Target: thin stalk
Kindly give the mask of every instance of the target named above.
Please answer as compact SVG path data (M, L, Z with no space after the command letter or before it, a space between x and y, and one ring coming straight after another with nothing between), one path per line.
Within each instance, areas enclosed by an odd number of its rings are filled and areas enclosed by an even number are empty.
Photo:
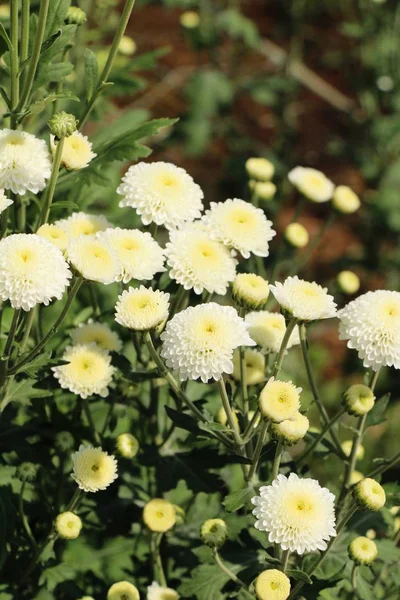
M241 346L239 349L240 365L240 379L241 395L243 412L247 420L249 409L249 403L247 385L247 370L245 358L245 347ZM246 315L246 312L244 308L241 308L239 315L244 319Z
M104 85L106 83L111 72L114 61L117 54L120 41L125 32L128 23L136 0L127 0L121 15L109 53L106 63L100 75L96 86L91 97L88 102L80 119L80 126L82 128L92 110L96 100Z
M225 382L222 376L218 381L219 389L222 402L224 408L230 428L232 431L236 446L237 446L240 453L243 445L239 429L232 410L230 404L226 389Z
M13 317L12 320L6 343L4 350L3 356L8 357L11 351L14 340L18 325L19 318L21 313L21 310L14 309Z
M59 316L53 326L48 332L32 350L29 354L9 370L9 374L12 375L35 358L41 351L56 332L64 319L77 293L83 282L83 281L80 277L76 278L69 291L66 303Z
M264 444L267 431L268 431L269 423L267 420L263 419L261 425L260 431L258 437L256 446L252 460L252 463L247 478L249 482L253 479L257 469L262 450Z
M167 581L164 570L161 557L160 550L160 546L163 535L162 533L153 533L151 540L151 546L153 562L154 578L156 581L160 582L161 586L167 587Z
M23 527L29 539L32 546L36 549L37 545L36 541L34 537L30 526L24 510L24 497L23 499L26 483L26 479L24 479L22 483L21 490L20 490L18 506L19 506L19 511Z
M40 57L41 48L43 43L50 0L41 0L38 18L37 30L27 74L21 97L18 104L18 110L21 111L25 106L29 100L31 92Z
M319 410L324 426L325 427L329 424L330 420L327 412L320 397L319 392L314 377L310 361L308 354L307 343L306 325L303 322L300 326L300 336L301 348L309 383L312 391L313 396ZM339 456L343 458L345 457L339 441L336 434L333 430L330 430L330 435L334 444L339 452Z
M22 65L27 59L29 52L29 45L30 23L30 0L22 0L21 21L21 44L20 61ZM23 82L25 77L24 75L25 71L24 70L21 76Z
M400 461L400 452L396 454L395 454L392 458L378 466L365 477L371 478L374 478L397 465Z
M254 411L254 414L245 431L243 435L243 444L247 444L252 437L253 437L255 432L254 432L256 421L260 418L259 411Z
M92 415L90 409L89 403L87 398L82 398L83 409L89 424L89 426L91 430L93 441L97 444L101 445L101 440L100 436L96 430Z
M352 570L351 576L352 590L354 594L356 592L357 584L357 574L358 568L357 564L354 564Z
M326 434L333 426L343 415L346 411L346 409L342 408L329 422L324 428L319 435L315 438L313 442L305 451L301 456L296 459L299 463L305 460L311 452L315 449L325 436Z
M290 550L285 550L287 551L283 551L281 558L281 570L285 573L287 569L290 556Z
M282 442L278 440L276 447L273 465L272 473L271 477L273 482L278 476L279 474L280 465L284 446Z
M180 309L184 300L186 296L187 292L183 286L180 286L174 299L174 301L171 307L170 314L169 318L171 319Z
M49 216L51 206L53 199L58 177L61 163L63 149L64 143L64 138L59 140L56 146L56 150L54 155L52 168L50 180L46 192L42 210L38 225L38 229L43 224L47 223Z
M18 231L21 233L25 233L26 225L26 205L25 200L19 197L18 199L18 203L16 204L17 224Z
M214 547L212 551L214 560L221 571L231 579L231 580L242 588L242 593L244 593L246 597L250 598L254 600L254 595L249 592L245 583L236 576L223 562L220 556L216 547Z
M34 307L25 315L24 330L24 331L22 339L18 349L18 353L21 354L23 353L26 345L29 339L30 334L32 327L36 311Z
M11 129L16 129L16 121L17 121L15 113L19 100L19 56L18 52L19 34L19 4L18 0L12 0L10 10L10 23L12 47L10 55L10 84L11 88L10 92L11 108Z

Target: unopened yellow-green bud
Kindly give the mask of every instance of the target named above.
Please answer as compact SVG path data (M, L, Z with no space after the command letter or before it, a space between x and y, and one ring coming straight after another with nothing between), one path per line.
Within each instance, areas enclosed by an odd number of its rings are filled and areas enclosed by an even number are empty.
M228 537L228 529L226 524L224 520L216 518L218 519L209 519L204 522L201 528L200 534L202 540L205 545L212 547L221 547L225 542Z
M274 438L289 446L294 445L304 438L309 428L309 421L307 417L298 412L290 419L285 420L278 423L271 423L271 433Z
M79 516L70 511L66 511L58 515L55 520L55 529L57 533L61 538L66 539L75 539L79 536L82 526L82 522Z
M62 111L62 112L57 113L49 119L48 123L51 133L56 138L60 140L68 137L72 135L77 129L78 121L74 115Z
M137 455L139 448L139 442L134 436L129 433L123 433L118 436L116 440L116 447L121 456L125 458L132 459Z
M277 189L275 184L270 181L257 181L253 179L249 181L249 187L255 196L261 200L269 201L275 196Z
M185 11L180 17L180 23L184 28L189 29L194 29L198 27L200 23L200 17L198 13L194 11Z
M350 544L348 549L349 553L349 557L358 565L370 565L376 558L378 554L378 550L376 544L373 540L363 536L359 536L353 540Z
M269 569L262 572L257 578L254 585L256 595L258 600L285 600L289 597L291 588L289 579L283 572L276 569Z
M66 431L60 431L55 437L55 445L56 449L60 452L67 452L71 450L75 447L75 441L73 436L70 432Z
M335 188L332 198L332 202L334 207L340 212L344 214L350 214L356 212L360 208L361 204L360 200L356 194L347 186L340 185Z
M343 403L348 413L357 416L362 416L370 411L373 407L375 403L375 396L370 388L363 384L354 384L344 394L343 399Z
M118 48L118 52L123 55L126 56L131 56L136 52L137 48L136 42L131 37L124 35L121 39Z
M72 6L68 8L67 15L66 19L69 24L84 25L87 21L87 16L85 12L80 8L75 6Z
M309 240L309 235L307 230L302 224L295 222L288 224L285 230L285 238L288 243L292 246L296 248L303 248L308 244Z
M385 505L386 499L385 491L379 483L373 479L369 478L364 478L354 486L354 497L358 507L362 510L378 511Z
M234 299L237 304L250 310L260 309L266 302L270 293L268 282L260 276L252 273L250 274L238 274L233 283L232 294Z
M340 289L343 293L350 295L355 294L359 290L360 286L360 280L358 276L353 272L349 270L344 270L339 273L337 277L337 281Z
M38 470L38 466L30 462L23 462L17 469L16 476L22 481L32 481L36 478Z
M254 180L259 181L267 181L271 180L275 172L275 168L273 164L268 160L264 158L260 157L251 157L246 162L246 170L249 177Z
M109 589L107 595L107 600L140 600L139 590L134 585L129 582L125 581L121 581L112 585Z
M347 457L350 457L351 452L353 443L351 440L347 440L341 444L341 447L344 453ZM362 460L365 454L365 449L360 443L357 448L356 457L357 460Z

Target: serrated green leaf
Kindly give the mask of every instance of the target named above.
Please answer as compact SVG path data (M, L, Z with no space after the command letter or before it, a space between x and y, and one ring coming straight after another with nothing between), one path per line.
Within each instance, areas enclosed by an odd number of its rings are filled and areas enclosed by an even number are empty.
M251 498L255 495L254 487L251 486L238 491L233 492L228 495L224 500L222 504L228 512L234 512L238 510L249 502Z
M85 75L86 93L86 100L89 100L92 96L96 85L98 81L98 64L96 56L93 51L86 47L84 54Z
M71 0L51 0L49 6L46 22L46 25L44 39L46 40L58 29L62 26L65 20L69 6L71 5Z
M311 579L307 573L301 570L295 569L288 569L287 568L286 573L288 577L297 581L301 581L305 583L311 584L312 580Z
M377 401L376 401L374 406L367 416L366 423L366 428L377 425L387 420L384 416L385 412L387 408L390 398L390 393L386 394Z
M45 397L51 395L50 391L38 389L34 387L36 380L32 379L23 379L19 381L12 380L5 393L0 406L0 412L4 410L7 405L11 402L17 402L21 404L29 404L31 399Z
M193 596L199 600L221 600L221 591L230 579L227 575L220 570L216 565L200 565L191 572L190 580L181 584L178 590L181 595L185 598L189 598ZM232 565L227 562L227 566L233 573L237 573L241 568L237 565Z
M52 592L58 584L65 582L74 578L76 574L76 570L69 565L64 563L61 563L52 567L45 569L41 575L39 581L39 585L46 586L47 589Z
M79 98L73 94L69 92L56 92L58 93L53 93L33 103L28 110L27 114L33 114L33 115L41 113L48 105L60 99L67 99L71 101L75 101L80 102Z

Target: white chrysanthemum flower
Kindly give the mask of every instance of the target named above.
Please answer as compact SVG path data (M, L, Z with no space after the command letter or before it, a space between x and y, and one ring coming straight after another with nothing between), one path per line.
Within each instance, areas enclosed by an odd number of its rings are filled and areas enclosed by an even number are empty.
M115 318L116 322L125 327L140 331L147 331L154 328L167 319L169 311L169 301L170 295L166 293L141 286L137 288L130 287L119 295L116 307Z
M334 184L321 172L315 169L297 166L289 172L288 177L290 182L305 196L310 200L317 203L328 202L331 198L335 188Z
M53 244L62 251L65 251L67 247L69 239L65 231L53 224L46 223L39 228L36 233L41 237Z
M94 215L83 212L75 212L70 217L56 221L55 225L64 231L70 239L74 239L84 235L90 235L107 230L108 229L113 227L103 215Z
M62 360L67 363L56 367L51 367L55 377L59 382L61 388L66 389L78 395L82 398L86 398L94 394L97 394L103 397L107 397L109 393L108 386L110 385L115 369L111 364L111 359L108 352L100 348L95 343L91 343L67 347L63 355Z
M280 423L295 416L300 407L300 395L303 388L297 388L290 380L289 382L277 380L273 377L271 377L261 392L259 399L259 405L262 415L274 423Z
M78 537L82 528L82 522L79 516L74 513L70 511L65 512L61 513L56 517L54 525L56 533L62 538L70 540Z
M255 526L258 530L269 532L268 540L272 543L278 543L282 549L297 553L301 555L305 552L325 551L327 547L327 541L332 537L336 537L334 503L335 497L329 490L320 486L319 482L313 479L301 479L293 472L287 477L281 474L268 486L262 486L259 491L260 495L251 499L256 508L252 511L257 519Z
M162 249L149 233L134 229L111 228L104 231L104 236L116 253L121 264L121 272L118 279L127 284L131 279L142 280L152 280L156 272L161 272L165 271L164 262L164 253Z
M72 454L73 470L72 478L76 481L80 489L86 492L95 492L106 489L118 476L117 469L117 462L114 456L110 455L99 447L95 448L91 446L80 445L79 450Z
M21 309L28 311L36 305L41 303L48 305L53 298L61 299L72 275L61 251L52 244L35 234L13 234L0 241L0 299L9 300L13 308Z
M200 217L203 207L202 200L204 196L201 189L185 170L172 164L163 162L149 163L142 162L130 167L124 177L116 192L124 197L120 202L121 207L133 207L141 217L143 223L147 225L154 221L157 225L163 225L168 229L174 229L182 227L185 223L190 222Z
M262 210L243 200L235 198L229 199L222 203L211 203L202 220L206 225L210 233L213 237L227 246L236 250L241 253L244 258L249 258L251 253L266 258L269 254L269 241L277 234L272 227L272 222L268 220Z
M187 290L194 289L196 294L201 294L205 288L208 292L224 295L230 282L235 278L237 261L231 255L228 249L218 242L210 238L208 234L194 226L189 226L179 231L171 232L171 241L167 243L165 252L168 264L171 268L170 277L175 280Z
M3 189L0 189L0 214L10 206L13 204L13 200L9 199L5 194Z
M270 285L270 289L281 308L295 318L301 321L310 321L330 318L336 316L336 305L332 296L327 293L327 288L323 288L315 282L309 282L295 277L288 277L283 283L277 282L273 285Z
M195 380L199 378L205 383L210 379L218 380L223 373L231 374L233 370L233 351L240 346L251 346L255 344L248 334L246 324L234 308L225 306L211 302L187 308L174 316L172 320L167 323L166 328L161 337L163 342L161 354L166 360L168 366L178 372L181 380L191 379Z
M74 345L81 344L96 343L101 348L109 352L119 352L122 348L122 342L118 336L107 324L103 323L95 322L91 319L85 324L81 324L70 333L71 338Z
M69 242L67 249L67 256L69 261L80 274L87 280L110 284L116 282L121 271L121 265L115 252L105 237L100 232L93 235L82 236Z
M270 312L266 310L262 311L257 311L248 313L245 318L246 321L249 325L249 333L252 338L262 349L266 353L277 353L281 347L282 341L286 331L286 325L284 317L279 313ZM300 343L298 327L296 326L293 331L288 342L287 349Z
M339 339L348 340L347 347L356 350L365 367L371 367L375 372L382 366L392 366L400 370L400 292L383 290L365 293L351 302L338 312L340 321L339 332Z
M51 156L45 142L31 134L21 131L16 131L8 129L4 129L0 131L0 188L8 189L17 194L24 195L27 190L35 194L43 190L51 174Z
M62 153L61 162L65 167L66 169L73 170L79 170L84 168L98 155L92 152L92 143L87 139L89 138L76 130L73 134L65 138ZM51 146L53 154L55 153L56 146L53 134L51 137Z
M164 587L160 586L157 582L153 581L151 585L147 589L147 600L179 600L179 594L174 590L168 587Z

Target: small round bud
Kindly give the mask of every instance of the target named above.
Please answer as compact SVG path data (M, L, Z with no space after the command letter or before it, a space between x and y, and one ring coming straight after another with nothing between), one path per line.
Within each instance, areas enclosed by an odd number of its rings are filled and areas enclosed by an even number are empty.
M353 443L351 440L347 440L341 444L341 447L344 453L347 457L349 457L351 453ZM365 454L365 450L364 448L360 443L357 448L356 456L356 460L362 460Z
M275 169L274 165L268 160L264 158L258 157L254 157L247 160L245 165L248 176L252 179L259 181L270 181L274 175Z
M261 392L259 400L259 405L262 415L274 423L280 423L285 420L292 419L298 411L300 407L300 398L301 388L297 388L290 382L275 380L272 376Z
M290 594L291 587L289 578L281 571L274 569L269 569L262 572L255 581L255 592L258 600L287 600Z
M201 527L200 533L201 539L207 546L220 548L223 545L228 537L228 529L226 524L224 520L216 518L217 519L209 519L205 521Z
M139 590L132 584L126 581L122 581L112 585L109 589L107 595L107 600L140 600Z
M334 207L341 213L346 214L350 214L356 212L360 208L361 204L360 200L356 194L347 186L340 185L335 188L332 198L332 202Z
M198 27L200 23L200 17L198 13L194 11L185 11L180 17L180 22L181 26L187 29L194 29Z
M358 507L362 510L378 511L385 505L386 499L385 491L379 483L373 479L369 478L364 478L354 486L354 497Z
M130 459L134 458L137 454L139 449L139 443L137 439L132 435L128 433L124 433L117 436L116 442L116 447L118 451L122 457Z
M29 462L23 462L17 469L16 474L18 478L22 481L32 481L36 478L39 466Z
M176 521L176 512L173 504L163 499L156 498L148 502L145 506L143 512L143 519L147 527L152 531L162 533L167 531L175 525Z
M68 8L66 19L69 24L84 25L87 21L87 16L85 12L80 8L75 6L72 6Z
M299 412L297 412L291 419L285 420L279 423L271 423L271 433L274 438L289 446L294 445L304 438L309 428L309 421L307 417Z
M370 565L376 558L378 554L378 550L375 542L367 537L359 536L352 541L349 546L348 550L349 556L356 564L361 565Z
M351 295L355 294L359 290L360 286L360 280L358 276L353 272L348 270L344 270L338 274L337 278L337 282L341 291L346 294Z
M60 452L68 452L75 447L75 441L73 436L70 432L66 431L62 431L57 433L55 437L55 445L56 449Z
M136 52L137 48L136 42L130 37L125 35L121 38L118 48L118 52L123 55L126 56L131 56Z
M296 248L304 248L308 244L309 240L309 235L307 229L303 225L299 223L293 222L288 225L285 230L285 238L288 243L292 246Z
M227 415L223 406L218 410L218 412L216 416L216 421L220 424L224 426L228 425L228 419ZM239 423L238 416L237 417L238 412L237 410L233 410L233 419L237 426L238 427L239 427Z
M253 310L261 308L267 300L270 292L268 282L260 276L253 274L238 274L233 283L232 296L237 304L250 310Z
M366 537L371 540L377 539L376 538L377 535L375 530L373 529L368 529L366 533Z
M1 4L0 7L0 21L3 20L8 20L10 16L10 8L9 4Z
M363 479L364 479L364 474L356 470L355 470L353 471L352 471L349 483L351 486L354 485Z
M396 505L390 508L390 514L395 516L396 515L397 515L400 509L400 507Z
M375 396L370 388L363 384L354 384L344 394L343 399L343 403L348 413L355 416L362 416L367 413L373 408L375 401Z
M244 356L246 375L246 379L247 385L255 385L263 382L265 378L265 357L262 353L252 349L245 349ZM233 357L233 364L234 366L233 377L236 381L240 381L241 377L240 357L240 353L239 349L235 349Z
M66 539L75 539L79 536L82 526L82 522L79 516L69 511L61 513L56 517L54 526L57 533L61 538Z
M267 201L271 200L275 196L277 189L275 184L269 181L263 181L249 180L249 187L256 197L262 200Z
M85 596L79 599L80 600L93 600L95 599L91 596Z
M74 115L62 111L62 112L57 113L49 119L48 124L52 135L54 135L58 140L66 138L70 136L77 130L78 122Z

